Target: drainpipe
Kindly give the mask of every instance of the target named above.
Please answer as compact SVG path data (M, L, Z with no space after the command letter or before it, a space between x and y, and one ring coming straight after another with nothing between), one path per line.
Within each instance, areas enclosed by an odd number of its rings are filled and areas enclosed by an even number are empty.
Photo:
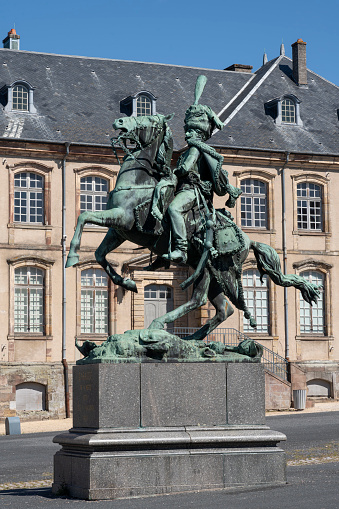
M282 237L283 259L283 272L285 276L287 273L287 257L286 234L286 205L285 182L285 168L289 161L289 157L290 153L286 151L286 159L281 171L282 189ZM289 361L289 342L288 319L288 298L287 287L284 287L284 314L285 336L285 358Z
M66 356L66 266L65 268L66 262L66 159L69 154L70 142L65 142L66 152L62 162L62 362L64 369L65 406L66 418L70 418L69 378L68 377L69 371Z

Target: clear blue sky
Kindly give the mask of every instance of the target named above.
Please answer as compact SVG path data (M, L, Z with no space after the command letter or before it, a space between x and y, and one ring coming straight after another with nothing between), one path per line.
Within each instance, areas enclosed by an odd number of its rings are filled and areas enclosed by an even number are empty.
M270 0L253 1L201 0L94 0L90 1L68 0L31 0L16 0L3 6L0 22L1 41L14 25L21 38L21 49L41 52L176 64L198 67L222 69L234 63L253 65L254 70L261 65L264 48L269 60L279 55L280 44L283 38L287 56L291 56L291 44L300 38L307 42L307 67L339 86L339 64L338 59L339 37L338 23L339 15L339 0L308 0L279 2Z

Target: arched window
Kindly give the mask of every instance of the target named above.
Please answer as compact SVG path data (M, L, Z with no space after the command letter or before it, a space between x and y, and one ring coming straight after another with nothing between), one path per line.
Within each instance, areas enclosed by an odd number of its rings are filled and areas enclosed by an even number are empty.
M267 184L259 180L251 179L241 180L241 188L242 192L241 199L241 227L262 228L267 228Z
M14 333L44 333L44 270L36 267L23 266L15 269L14 274Z
M293 100L289 98L286 98L282 100L281 105L281 121L285 123L296 123L296 111L295 104Z
M136 106L136 116L139 116L152 115L152 103L151 99L147 96L143 94L142 94L137 97Z
M173 292L171 287L164 285L150 284L145 287L144 292L144 327L147 328L151 323L155 319L163 315L168 312L173 310ZM173 324L167 324L167 327L173 325Z
M297 185L297 222L299 230L308 230L321 231L323 230L322 211L322 186L309 182L302 182Z
M109 188L109 184L107 180L103 178L96 176L85 176L80 178L80 212L89 211L97 211L106 210L107 201Z
M21 172L14 175L14 222L31 223L44 224L44 177L35 173Z
M300 334L325 334L324 305L324 292L321 290L317 304L309 305L303 298L300 292ZM301 273L300 275L314 284L320 286L320 285L324 286L324 277L321 272L308 270Z
M108 276L102 269L89 268L81 271L81 333L102 334L108 334Z
M25 86L21 85L17 85L13 87L12 92L12 106L13 110L28 111L29 109L29 94L28 90Z
M257 325L256 332L269 333L269 307L267 275L263 277L263 283L261 283L259 270L254 269L250 269L243 272L243 283L244 295L247 306L252 315L256 319ZM248 320L244 318L244 332L254 332Z

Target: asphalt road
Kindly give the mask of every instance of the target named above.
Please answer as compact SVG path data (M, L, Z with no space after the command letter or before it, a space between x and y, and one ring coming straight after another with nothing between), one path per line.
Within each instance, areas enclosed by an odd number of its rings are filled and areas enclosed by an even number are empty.
M267 418L267 423L272 429L286 433L288 440L283 446L286 450L288 462L288 485L276 488L255 489L232 492L220 491L161 496L113 501L91 502L51 497L50 488L34 488L34 481L52 478L52 456L59 446L52 443L53 433L0 437L0 487L9 482L14 483L31 482L32 486L18 487L0 492L0 508L20 509L25 508L75 508L79 509L91 507L101 509L111 508L118 509L250 509L339 509L339 412L305 414L301 412L291 415L276 416Z

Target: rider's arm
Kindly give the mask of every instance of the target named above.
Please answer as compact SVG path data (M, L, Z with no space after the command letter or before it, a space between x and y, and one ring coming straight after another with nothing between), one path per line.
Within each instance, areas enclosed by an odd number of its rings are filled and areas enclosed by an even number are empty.
M186 158L184 162L175 170L175 174L179 177L183 177L193 170L198 160L200 153L198 149L196 147L192 146L189 150Z

